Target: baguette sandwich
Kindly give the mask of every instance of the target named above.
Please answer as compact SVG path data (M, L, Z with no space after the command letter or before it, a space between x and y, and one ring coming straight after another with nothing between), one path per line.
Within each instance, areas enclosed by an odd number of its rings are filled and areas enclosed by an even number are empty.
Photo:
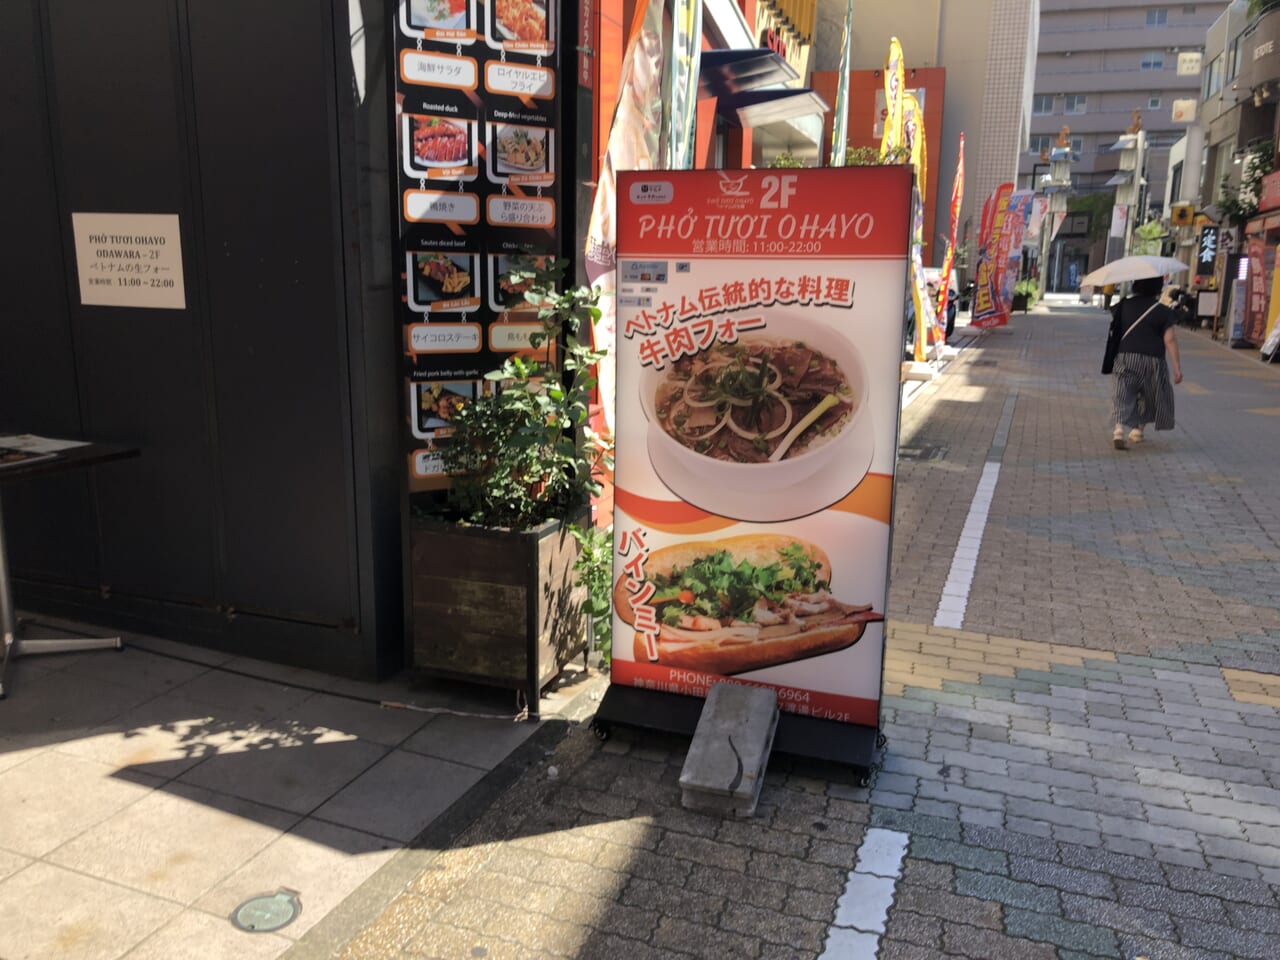
M737 674L841 650L860 640L867 624L885 619L868 604L850 605L830 595L830 558L814 544L783 534L749 534L719 540L682 543L652 551L645 563L645 578L655 589L647 604L653 608L658 626L655 642L637 630L634 640L634 660L724 675ZM621 618L632 627L637 623L626 575L615 584L614 605Z

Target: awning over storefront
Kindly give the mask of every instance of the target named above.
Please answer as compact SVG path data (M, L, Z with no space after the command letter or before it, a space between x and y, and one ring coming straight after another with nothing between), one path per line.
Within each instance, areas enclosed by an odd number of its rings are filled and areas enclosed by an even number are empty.
M785 122L806 115L823 115L829 107L824 100L810 89L781 88L781 89L749 91L720 98L717 103L717 113L727 121L742 127L757 127L780 122Z
M780 55L766 48L755 47L746 49L720 50L705 50L701 55L700 98L721 97L766 86L781 85L798 79L798 74Z
M807 141L817 143L821 137L821 118L829 108L825 100L809 88L796 88L785 85L798 79L798 73L776 52L764 48L703 51L699 97L716 99L717 112L727 123L744 128L757 128L783 123Z

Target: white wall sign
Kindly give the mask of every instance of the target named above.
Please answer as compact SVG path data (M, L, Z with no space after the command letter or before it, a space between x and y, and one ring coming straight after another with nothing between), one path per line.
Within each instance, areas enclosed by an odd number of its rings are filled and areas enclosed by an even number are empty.
M1197 110L1197 100L1193 99L1175 99L1172 105L1172 114L1171 118L1173 123L1191 123L1195 121Z
M1179 52L1177 62L1177 76L1196 76L1200 74L1202 67L1202 52Z
M175 214L73 213L72 218L81 303L87 305L174 309L186 309L180 237L179 216Z

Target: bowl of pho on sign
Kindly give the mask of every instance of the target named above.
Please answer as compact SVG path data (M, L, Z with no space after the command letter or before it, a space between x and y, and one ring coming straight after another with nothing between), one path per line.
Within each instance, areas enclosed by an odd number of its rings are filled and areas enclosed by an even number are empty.
M858 428L868 421L866 410L868 387L864 365L856 347L836 329L798 314L775 315L766 328L741 333L736 343L716 342L694 354L666 364L662 370L645 370L641 377L641 399L649 424L649 451L654 467L673 492L692 503L706 498L703 490L690 495L671 484L693 478L700 484L746 491L774 491L800 483L826 465L860 457L858 446L872 443L871 431ZM861 478L851 477L850 490Z

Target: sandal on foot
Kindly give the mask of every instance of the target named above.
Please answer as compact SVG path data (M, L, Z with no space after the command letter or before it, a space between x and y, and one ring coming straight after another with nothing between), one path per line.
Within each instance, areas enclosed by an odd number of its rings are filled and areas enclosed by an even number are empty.
M1132 443L1137 444L1143 442L1144 438L1143 430L1140 428L1133 428L1128 433L1128 440Z
M1126 442L1123 427L1117 426L1113 432L1113 445L1115 449L1120 450L1126 449Z

